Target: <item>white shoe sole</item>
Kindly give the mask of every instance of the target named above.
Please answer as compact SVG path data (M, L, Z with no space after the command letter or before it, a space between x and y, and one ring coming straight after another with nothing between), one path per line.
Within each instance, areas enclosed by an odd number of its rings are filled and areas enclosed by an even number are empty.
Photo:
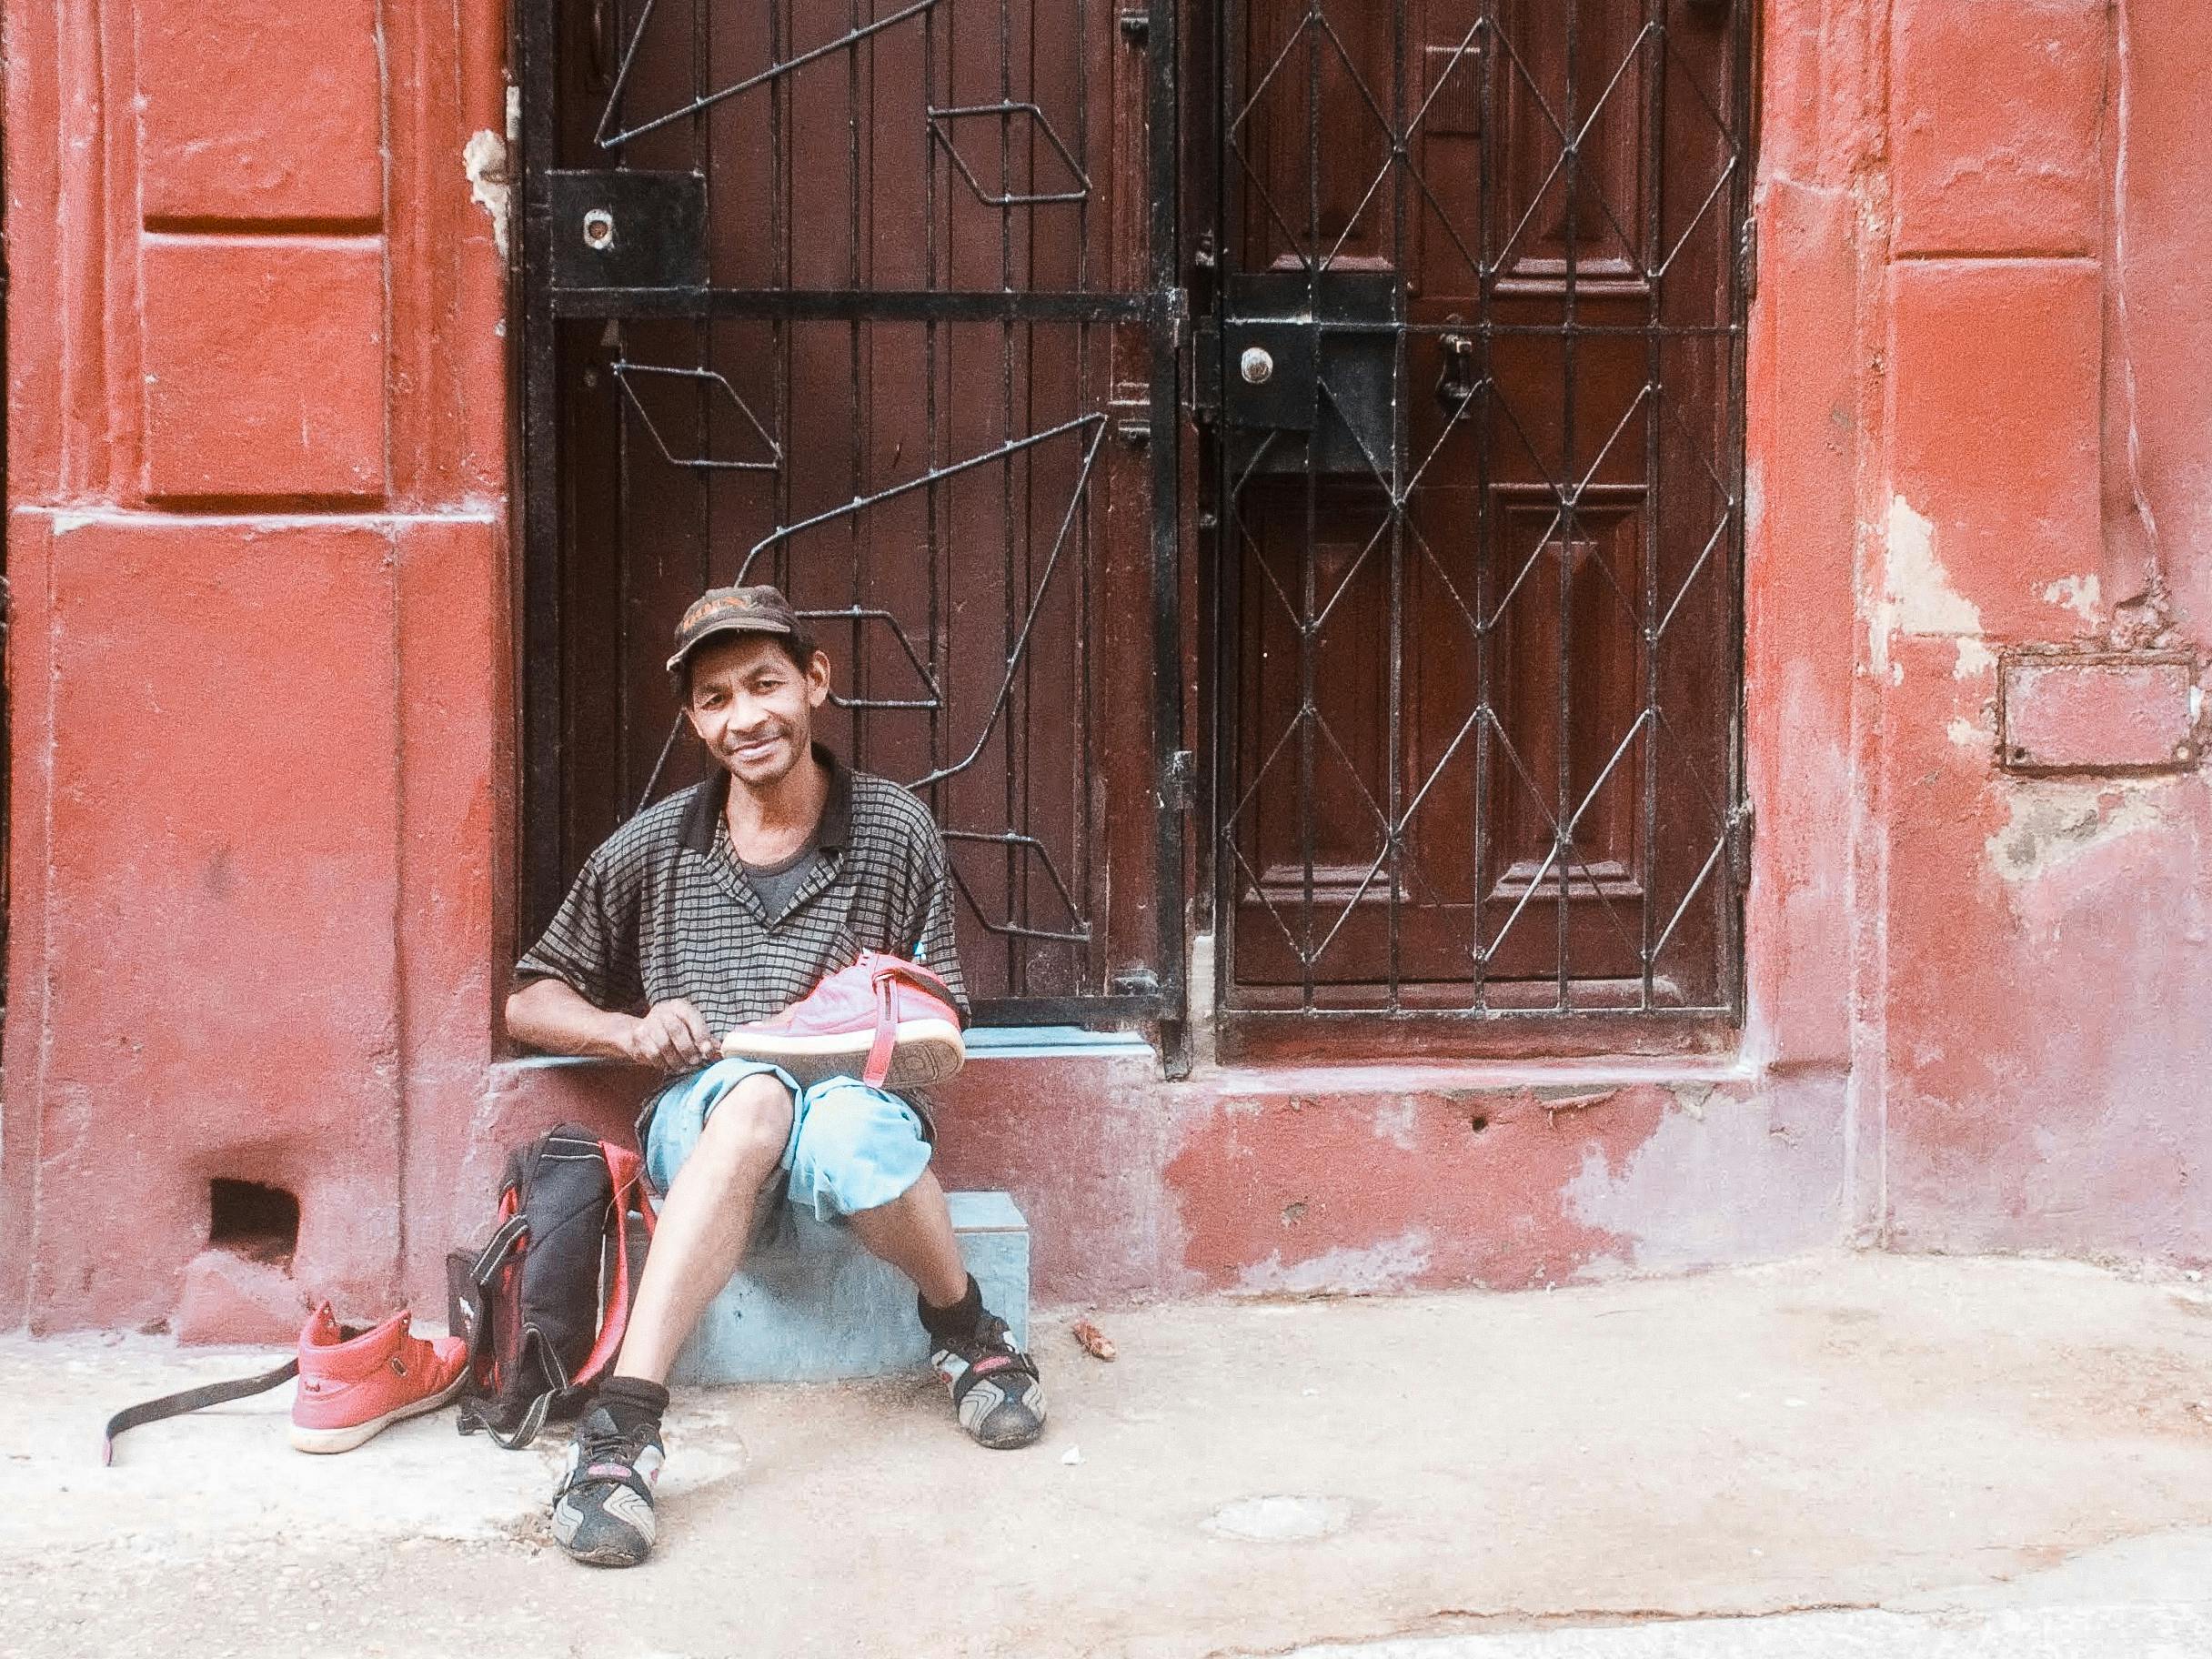
M289 1428L290 1444L300 1452L321 1454L340 1453L356 1448L397 1422L437 1410L455 1400L467 1380L468 1372L465 1367L447 1387L436 1395L418 1400L359 1424L330 1429L310 1429L293 1423Z
M724 1058L764 1061L782 1067L805 1085L838 1074L859 1075L873 1045L873 1031L796 1037L741 1029L730 1032L721 1047ZM958 1025L938 1018L902 1021L896 1028L892 1059L885 1087L891 1091L930 1086L954 1075L964 1064L964 1045Z

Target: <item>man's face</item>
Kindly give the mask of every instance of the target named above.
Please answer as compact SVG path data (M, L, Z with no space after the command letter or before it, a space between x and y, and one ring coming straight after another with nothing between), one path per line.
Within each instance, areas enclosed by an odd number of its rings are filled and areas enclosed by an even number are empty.
M809 669L801 673L779 644L761 635L737 634L708 640L691 655L687 714L694 729L718 761L740 783L755 790L771 787L788 774L809 750L812 713L829 695L829 662L819 651L814 652Z

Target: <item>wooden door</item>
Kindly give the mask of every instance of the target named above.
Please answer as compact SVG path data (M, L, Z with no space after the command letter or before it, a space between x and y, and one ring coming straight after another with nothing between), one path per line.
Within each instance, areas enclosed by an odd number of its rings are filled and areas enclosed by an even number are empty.
M955 866L962 962L984 1018L1008 1021L1171 1020L1181 1010L1181 828L1161 783L1179 745L1181 664L1160 656L1175 640L1173 571L1157 555L1176 512L1175 328L1153 209L1175 105L1145 41L1094 0L889 1L527 0L518 15L525 136L525 931L544 919L584 856L625 816L703 771L662 669L673 621L703 587L741 579L782 584L833 659L835 699L822 734L857 765L916 787L940 819Z
M1745 208L1744 9L1682 0L1247 0L1225 12L1217 468L1221 605L1214 859L1230 1013L1726 1017L1735 1009L1741 392L1740 226ZM1262 380L1247 385L1249 341L1276 342Z

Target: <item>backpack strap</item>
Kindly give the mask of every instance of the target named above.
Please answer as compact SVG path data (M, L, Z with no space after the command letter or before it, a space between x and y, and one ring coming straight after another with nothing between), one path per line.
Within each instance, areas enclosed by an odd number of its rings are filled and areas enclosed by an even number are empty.
M487 1244L473 1258L458 1252L447 1257L448 1331L463 1338L468 1346L469 1375L473 1388L489 1390L494 1387L495 1335L490 1327L494 1305L493 1282L514 1251L528 1242L528 1217L511 1212L503 1201L501 1223ZM463 1433L473 1432L464 1424Z
M499 1209L500 1223L489 1241L473 1257L457 1252L448 1258L449 1329L468 1342L470 1389L490 1391L498 1386L493 1372L495 1334L491 1328L494 1282L515 1252L528 1243L528 1218L518 1211L512 1186L502 1191ZM483 1432L509 1451L528 1446L542 1426L551 1396L535 1400L512 1431L501 1430L484 1400L473 1393L465 1393L458 1403L457 1429L463 1436ZM524 1352L537 1333L524 1332Z
M598 1143L608 1167L614 1192L609 1213L615 1242L615 1270L608 1304L594 1346L573 1379L573 1385L581 1385L596 1379L618 1356L626 1330L631 1299L628 1218L633 1209L641 1216L649 1240L655 1228L655 1215L644 1181L642 1160L637 1152L612 1141L602 1141Z
M534 1397L512 1431L502 1431L487 1410L485 1401L465 1395L460 1402L457 1426L462 1435L482 1432L506 1450L518 1450L528 1447L541 1430L558 1391L549 1391ZM534 1329L524 1334L525 1352L530 1342L543 1342Z
M504 1212L500 1225L478 1256L469 1271L472 1278L480 1285L487 1285L517 1243L526 1238L528 1231L528 1218L524 1214Z
M207 1407L253 1396L276 1387L298 1374L297 1356L280 1367L260 1375L206 1385L141 1403L118 1413L107 1420L103 1431L101 1458L103 1467L112 1464L116 1438L133 1428Z

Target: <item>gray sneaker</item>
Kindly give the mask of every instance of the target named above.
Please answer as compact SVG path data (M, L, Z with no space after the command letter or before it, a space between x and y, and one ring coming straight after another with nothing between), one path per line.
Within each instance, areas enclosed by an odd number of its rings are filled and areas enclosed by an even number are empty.
M623 1434L606 1408L595 1406L578 1421L552 1509L552 1530L557 1542L575 1560L598 1565L632 1566L644 1562L657 1538L653 1488L664 1459L664 1446L655 1427Z
M980 1444L990 1449L1015 1449L1034 1443L1041 1433L1046 1416L1045 1394L1033 1360L1013 1345L1005 1322L986 1312L970 1336L960 1339L935 1338L930 1362L947 1383L960 1424Z

